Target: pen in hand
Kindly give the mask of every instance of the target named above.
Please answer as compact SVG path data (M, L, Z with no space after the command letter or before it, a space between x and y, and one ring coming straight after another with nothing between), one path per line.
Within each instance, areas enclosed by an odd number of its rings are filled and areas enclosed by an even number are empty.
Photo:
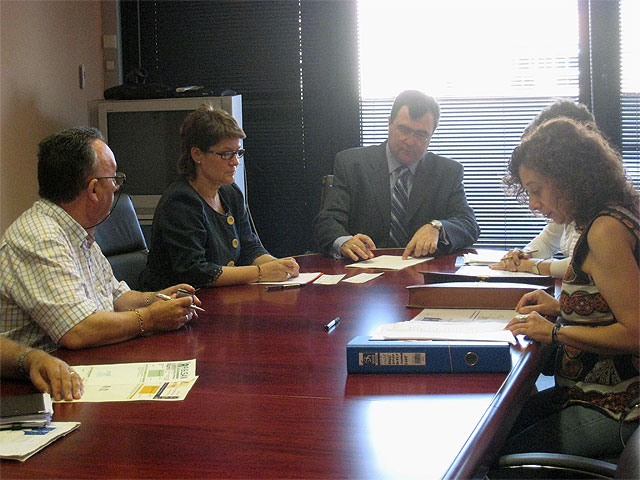
M527 251L521 252L520 251L517 255L518 258L522 258L523 255L528 254L530 255L535 253L539 251L536 249L534 250ZM514 255L512 254L508 254L502 258L502 260L513 259L514 257Z
M173 299L169 296L161 293L156 293L156 295L155 296L163 300L171 300ZM188 307L202 312L205 312L206 310L196 305L192 304Z
M324 325L324 330L327 331L328 331L337 326L340 322L340 317L336 317L328 323L329 324Z

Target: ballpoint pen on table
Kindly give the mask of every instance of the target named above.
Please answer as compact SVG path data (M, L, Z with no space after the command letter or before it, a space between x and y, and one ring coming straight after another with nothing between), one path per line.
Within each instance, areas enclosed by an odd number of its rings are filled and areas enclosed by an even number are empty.
M296 284L290 284L270 285L266 286L266 290L268 291L277 290L289 289L300 288L304 287L306 284L294 283Z
M156 293L156 295L155 296L163 300L171 300L173 299L169 296L161 293ZM196 305L192 304L188 307L202 312L205 312L206 310Z
M329 324L324 325L324 330L327 331L328 331L337 326L340 322L340 317L336 317L328 323Z

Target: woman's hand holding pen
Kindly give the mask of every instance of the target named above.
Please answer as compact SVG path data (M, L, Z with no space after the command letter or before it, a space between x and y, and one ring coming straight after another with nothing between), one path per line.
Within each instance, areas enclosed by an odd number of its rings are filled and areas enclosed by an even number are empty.
M505 329L510 330L514 336L519 335L524 335L528 339L537 341L543 343L550 343L553 341L552 334L554 323L548 320L536 312L533 312L527 315L525 314L516 315L505 327Z
M542 315L553 317L560 314L560 305L557 299L542 290L535 290L522 296L515 309L519 313L504 327L516 335L524 335L529 339L545 343L550 343L553 341L552 332L554 324Z
M490 268L497 270L504 270L514 272L520 271L531 272L531 265L535 262L529 260L535 251L527 252L521 250L517 248L510 250L501 260L499 263L490 266Z
M260 264L261 278L262 281L283 281L299 276L299 266L294 258L288 256L287 258L277 259Z

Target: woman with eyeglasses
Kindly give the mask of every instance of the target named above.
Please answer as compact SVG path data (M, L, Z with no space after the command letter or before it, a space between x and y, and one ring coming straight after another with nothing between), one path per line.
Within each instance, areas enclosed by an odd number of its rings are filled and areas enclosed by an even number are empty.
M575 246L571 262L564 276L559 300L541 291L524 295L516 307L519 314L505 328L541 343L556 345L555 386L537 393L527 400L505 444L504 453L535 452L552 452L608 459L619 455L626 441L638 424L639 411L637 407L640 390L639 362L640 346L640 196L626 177L621 158L597 130L566 118L546 121L525 137L512 154L505 183L521 200L528 200L530 209L539 212L559 224L574 223L581 235Z
M207 105L203 105L186 117L181 127L182 152L178 165L179 176L165 191L155 211L147 266L141 275L141 281L145 288L156 290L176 283L175 279L196 286L221 286L263 281L282 281L298 275L299 267L293 258L276 259L265 250L251 228L242 193L233 180L243 152L242 144L245 134L234 118L226 112Z

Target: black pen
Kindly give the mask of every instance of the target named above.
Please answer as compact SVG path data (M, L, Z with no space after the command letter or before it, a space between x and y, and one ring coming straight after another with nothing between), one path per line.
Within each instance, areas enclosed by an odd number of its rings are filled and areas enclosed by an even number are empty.
M303 287L307 284L294 283L296 284L290 284L272 285L265 286L267 291L276 290L288 289L299 288Z
M340 322L340 317L336 317L323 327L326 332L337 326Z

